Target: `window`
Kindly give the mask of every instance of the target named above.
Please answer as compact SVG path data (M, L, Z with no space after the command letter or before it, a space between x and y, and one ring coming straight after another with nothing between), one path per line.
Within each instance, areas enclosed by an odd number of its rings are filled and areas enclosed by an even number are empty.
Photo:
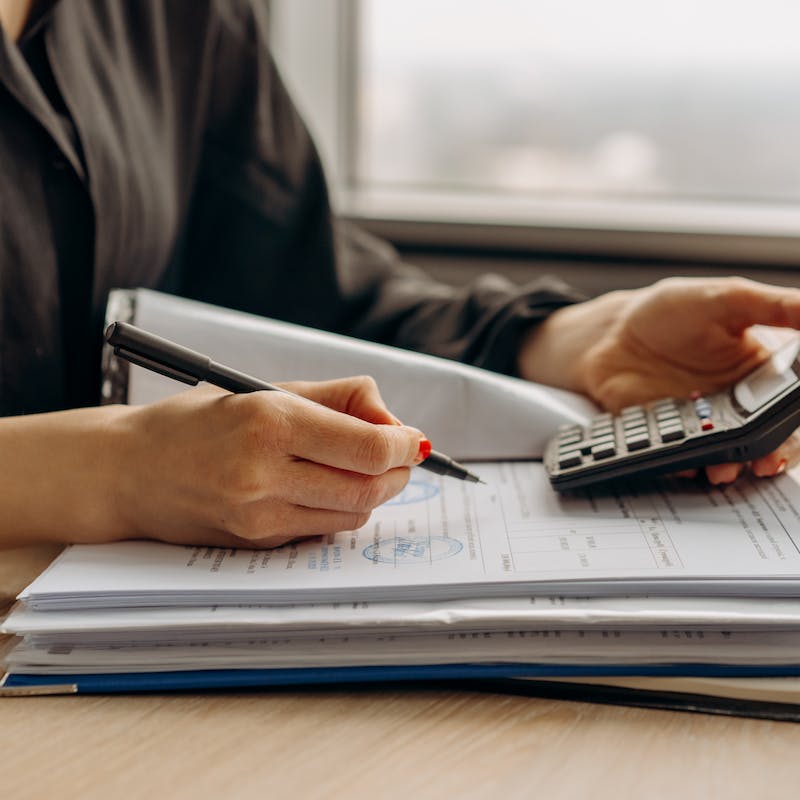
M282 0L275 11L286 32L283 3L295 9L295 35L306 41L304 58L293 57L307 75L299 90L308 90L309 75L316 75L317 96L306 95L305 107L314 114L344 210L360 216L411 221L455 223L548 230L730 235L740 252L745 239L766 257L783 241L789 260L797 263L800 225L800 51L795 41L800 25L800 6L793 0L674 0L666 5L627 0L360 0L313 0L313 10L297 0ZM315 28L316 46L308 47L309 27ZM328 106L326 119L315 106Z

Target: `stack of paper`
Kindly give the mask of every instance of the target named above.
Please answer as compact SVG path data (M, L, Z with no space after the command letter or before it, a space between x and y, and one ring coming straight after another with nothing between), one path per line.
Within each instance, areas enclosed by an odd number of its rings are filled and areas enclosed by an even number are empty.
M603 693L656 688L676 695L717 680L715 694L800 703L800 678L750 679L741 676L800 676L800 487L792 477L760 481L746 478L722 489L671 480L559 495L550 490L540 464L509 459L535 459L559 424L586 421L593 409L585 399L455 363L258 318L152 292L113 292L111 318L130 321L266 380L319 379L362 373L374 375L390 408L431 436L437 447L460 459L506 459L472 466L488 485L465 484L417 470L405 492L377 511L362 529L269 551L222 550L141 542L71 547L23 593L3 629L19 637L6 658L5 691L123 691L347 681L476 678L493 687L501 680L532 676L603 683ZM120 363L106 358L106 399L145 404L183 388L176 382L134 367L127 376Z
M23 638L7 656L8 686L42 683L77 684L86 689L279 683L396 677L466 676L663 675L800 675L800 487L790 475L774 480L743 479L732 486L715 488L674 480L558 495L549 488L541 465L530 461L474 464L488 485L469 484L416 471L404 492L377 511L363 529L267 551L182 547L143 542L71 547L20 595L21 603L5 622L5 630Z

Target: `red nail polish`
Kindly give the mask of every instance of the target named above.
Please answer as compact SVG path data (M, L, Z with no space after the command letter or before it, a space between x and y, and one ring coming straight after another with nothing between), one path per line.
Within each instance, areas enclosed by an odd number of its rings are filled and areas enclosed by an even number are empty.
M420 462L426 460L430 456L432 449L432 444L427 438L423 438L420 442L419 446L418 455L418 461Z

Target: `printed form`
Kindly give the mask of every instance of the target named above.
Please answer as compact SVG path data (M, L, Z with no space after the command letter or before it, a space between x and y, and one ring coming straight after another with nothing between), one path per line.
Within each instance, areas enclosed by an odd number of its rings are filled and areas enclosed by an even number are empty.
M540 464L531 462L476 463L473 469L487 481L487 486L469 484L415 470L405 491L377 510L364 528L268 551L180 547L143 542L72 546L20 596L34 608L111 606L329 602L340 600L408 600L552 593L595 595L635 593L762 594L796 596L800 590L800 487L790 475L771 480L742 479L728 487L712 487L686 481L664 480L646 485L584 490L565 495L552 492Z

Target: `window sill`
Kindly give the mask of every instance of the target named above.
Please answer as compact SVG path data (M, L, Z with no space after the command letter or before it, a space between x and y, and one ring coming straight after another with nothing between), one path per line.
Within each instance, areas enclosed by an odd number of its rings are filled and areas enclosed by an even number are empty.
M348 190L336 194L339 212L371 231L403 246L454 247L627 258L800 267L800 207L795 205L735 204L691 202L580 200L557 198L545 200L520 196L433 192L411 192L372 190Z

